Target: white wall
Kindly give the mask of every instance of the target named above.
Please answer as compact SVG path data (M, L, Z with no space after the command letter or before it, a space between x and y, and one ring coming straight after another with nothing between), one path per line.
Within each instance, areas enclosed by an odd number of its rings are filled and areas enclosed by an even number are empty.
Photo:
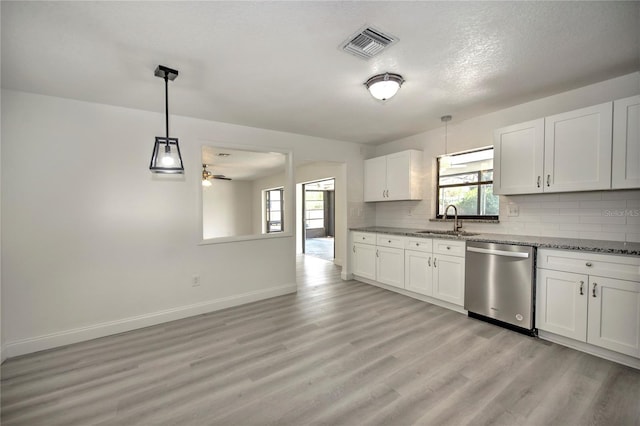
M279 147L303 158L321 161L346 161L349 184L348 201L353 209L344 226L366 222L362 200L362 145L182 117L171 117L171 136L179 137L186 171L182 176L152 175L147 168L155 136L163 131L163 114L11 91L2 92L2 319L8 356L13 356L289 292L295 291L295 237L201 245L200 205L201 177L200 151L202 143ZM200 287L190 286L194 274L201 277Z
M202 188L203 217L203 239L253 234L252 219L252 213L255 208L259 209L260 205L254 205L251 181L229 181L212 179L211 186Z
M465 223L463 228L472 231L611 240L640 242L640 218L623 213L627 209L638 211L640 207L640 190L624 191L605 191L559 194L500 196L500 224L481 224ZM455 114L448 127L448 153L493 145L493 130L500 127L630 96L640 93L640 72L628 75L516 106L456 123ZM412 148L424 150L425 193L422 201L375 203L375 225L416 228L449 228L450 224L429 222L435 215L435 158L444 153L444 128L438 129L378 146L370 157L386 154ZM519 205L519 217L508 217L506 209L509 203ZM442 111L443 115L452 111Z

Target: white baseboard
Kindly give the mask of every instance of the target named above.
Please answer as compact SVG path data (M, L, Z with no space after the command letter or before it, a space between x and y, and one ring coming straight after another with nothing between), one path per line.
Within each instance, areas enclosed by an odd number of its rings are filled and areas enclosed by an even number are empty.
M407 296L416 299L448 309L455 311L464 315L469 314L463 307L428 296L416 293L403 289L391 286L369 279L357 276L353 276L354 279L361 282L372 285Z
M616 352L603 348L552 333L541 330L538 330L538 337L545 340L555 343L602 358L628 366L636 369L640 369L640 359Z
M6 343L2 349L2 356L9 358L75 343L129 331L210 312L296 292L298 287L294 283L257 291L207 301L128 318L101 323L93 325Z

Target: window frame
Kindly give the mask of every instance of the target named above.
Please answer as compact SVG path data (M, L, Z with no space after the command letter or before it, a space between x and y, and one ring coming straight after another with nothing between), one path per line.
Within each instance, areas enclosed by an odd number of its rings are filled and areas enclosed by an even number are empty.
M477 174L477 181L464 183L445 185L440 185L440 162L443 157L437 157L436 168L436 219L444 219L444 214L439 214L440 196L440 189L443 188L468 187L477 187L478 192L477 201L477 211L480 212L481 202L481 186L491 184L493 187L493 178L490 180L482 180L482 174L491 171L493 176L494 169L483 169L476 172L461 172L460 175L464 174L468 175L473 174ZM458 219L462 219L471 220L475 219L482 220L498 220L500 215L477 215L457 215ZM460 155L490 150L495 152L493 147L486 147L484 148L447 155L453 157ZM446 176L457 176L455 174Z
M265 189L264 191L265 195L264 199L265 203L265 234L274 234L284 232L285 217L284 212L284 187L277 187L275 188ZM275 231L271 230L270 219L271 214L270 203L270 193L276 191L280 193L280 230Z

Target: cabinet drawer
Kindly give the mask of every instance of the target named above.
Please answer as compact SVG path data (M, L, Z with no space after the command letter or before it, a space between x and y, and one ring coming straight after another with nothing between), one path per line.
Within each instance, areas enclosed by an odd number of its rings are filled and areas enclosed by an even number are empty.
M432 245L432 239L422 238L407 238L405 241L405 249L423 252L432 252L433 243Z
M353 232L352 236L353 240L354 243L358 243L375 245L376 243L376 234L372 233L357 232Z
M380 246L389 247L399 248L403 249L405 242L405 238L400 236L384 234L378 234L377 236L376 245Z
M544 249L538 249L538 267L546 269L579 273L595 276L600 276L635 281L640 281L640 257L633 257L627 256L592 253L588 253L576 251Z
M449 240L445 240L433 239L433 254L441 254L454 256L465 257L465 241Z

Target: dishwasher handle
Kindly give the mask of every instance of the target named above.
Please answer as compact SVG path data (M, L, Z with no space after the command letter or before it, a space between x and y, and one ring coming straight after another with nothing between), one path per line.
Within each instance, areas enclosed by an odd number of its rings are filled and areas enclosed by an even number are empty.
M524 252L516 252L501 250L491 249L487 249L476 247L467 247L467 251L486 254L496 255L501 256L521 258L528 258L530 253Z

